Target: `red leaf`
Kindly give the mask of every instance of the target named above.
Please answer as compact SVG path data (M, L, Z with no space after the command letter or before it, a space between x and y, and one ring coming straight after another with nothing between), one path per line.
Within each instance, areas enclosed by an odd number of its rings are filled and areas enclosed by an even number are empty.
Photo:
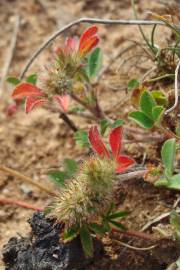
M122 155L118 157L117 160L118 166L116 170L117 173L121 173L125 171L131 166L135 164L135 160L131 158L127 157L129 156Z
M22 83L18 85L14 90L12 94L12 97L16 99L21 99L25 97L34 96L42 96L43 94L41 90L39 88L32 84L28 83Z
M112 153L114 158L117 159L120 153L121 149L122 141L123 131L123 127L121 126L114 128L111 132L109 136L109 143L111 147Z
M91 49L95 47L99 42L99 38L96 36L94 36L92 37L85 42L84 41L83 45L79 50L81 56L85 55L86 54L91 51Z
M98 153L99 156L104 157L108 157L109 159L110 155L107 149L102 140L98 130L97 126L94 126L90 128L89 133L89 140L94 151Z
M66 112L68 109L69 103L69 99L70 101L69 95L59 96L60 95L55 95L54 98L55 101L58 102L58 103L62 109Z
M85 42L88 40L97 33L98 29L97 26L93 25L95 26L92 26L85 30L83 34L81 36L79 46L80 51L81 49L84 45L84 41Z
M26 113L28 113L34 109L43 105L49 100L45 99L38 99L37 97L31 96L26 98L25 109Z

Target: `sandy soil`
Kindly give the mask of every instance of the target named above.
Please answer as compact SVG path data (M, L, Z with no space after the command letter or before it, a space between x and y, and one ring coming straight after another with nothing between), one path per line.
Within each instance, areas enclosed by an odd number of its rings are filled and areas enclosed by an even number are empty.
M66 157L79 159L86 155L85 151L77 147L73 139L73 133L59 117L58 113L54 113L41 109L33 112L27 117L22 109L13 117L7 118L4 113L4 109L10 101L11 86L6 85L0 106L0 163L31 177L35 180L50 185L47 175L48 169L60 167L63 160ZM80 17L93 17L117 19L127 19L133 17L132 9L129 0L118 1L112 0L97 1L89 0L81 1L73 0L69 1L61 0L50 1L34 0L25 1L11 0L0 0L0 23L1 27L0 36L0 70L2 71L6 61L16 16L20 14L20 25L17 40L17 44L9 71L9 75L18 75L27 60L30 56L51 33L66 24ZM171 209L178 196L175 192L166 191L160 192L142 181L135 180L121 186L119 192L120 207L133 210L126 222L129 228L138 230L151 219ZM135 51L131 51L117 60L97 86L100 92L102 106L113 119L126 117L130 107L126 101L127 80L134 76L141 77L150 64L149 62L141 63L139 69L135 68L136 64L133 59L122 65L122 61L131 56ZM130 40L142 40L136 26L104 26L100 25L99 30L104 56L104 65L106 65L115 54L131 44ZM10 237L17 235L25 236L30 229L26 222L27 218L31 216L33 211L6 205L0 205L0 247L4 245ZM0 190L3 197L18 199L41 206L47 204L51 199L37 189L18 180L13 177L0 173ZM156 144L132 143L124 147L128 154L132 154L139 163L143 161L144 151L147 155L146 159L150 162L154 157L158 161ZM138 4L138 10L141 18L148 18L147 10L150 10L165 15L169 6L162 1L156 1L140 0ZM54 47L64 39L65 34L54 42L51 47L45 50L35 62L29 73L39 70L49 57ZM118 246L109 239L104 239L111 258L116 258L120 251ZM89 119L86 123L81 117L71 116L78 126L88 128L92 122ZM157 37L161 45L165 42L169 35L170 30L160 27L161 37ZM72 28L68 33L80 34L84 26ZM180 5L171 0L171 7L176 4L176 10L180 10ZM136 48L137 55L143 53ZM145 31L149 32L151 28L147 27ZM4 269L4 265L0 265L0 269Z

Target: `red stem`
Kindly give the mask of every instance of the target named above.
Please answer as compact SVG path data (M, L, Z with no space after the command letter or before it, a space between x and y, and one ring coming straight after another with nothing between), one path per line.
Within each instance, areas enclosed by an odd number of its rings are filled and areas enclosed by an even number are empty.
M23 201L11 199L4 198L0 198L0 204L6 205L6 204L18 206L28 209L30 209L38 211L43 211L43 208L30 204L27 203Z
M121 231L117 229L113 228L112 231L112 232L116 232L121 233L127 236L135 237L140 238L145 240L149 240L151 241L155 240L154 237L149 234L137 231L131 230L125 231Z

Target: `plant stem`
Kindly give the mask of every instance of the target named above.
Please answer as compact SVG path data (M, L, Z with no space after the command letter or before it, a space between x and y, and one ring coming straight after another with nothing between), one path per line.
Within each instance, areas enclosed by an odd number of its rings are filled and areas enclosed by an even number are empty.
M124 231L113 228L112 231L113 232L122 233L124 235L133 237L140 238L145 240L149 240L151 241L155 240L155 239L152 235L145 233L133 230L130 230Z
M73 132L76 132L78 129L72 120L68 117L66 113L62 112L59 114L59 116L70 128Z
M90 106L87 104L82 100L78 97L72 93L71 96L74 100L80 104L86 109L92 113L95 117L97 119L102 119L106 118L106 117L101 109L97 100L97 98L95 98L95 106L91 107L93 106Z
M162 131L162 132L168 136L168 138L174 138L179 141L180 139L180 137L178 136L170 130L167 129L161 125L157 127Z
M176 75L172 74L164 74L164 75L150 79L151 80L145 81L149 83L158 81L159 80L166 78L171 78L172 76L172 78Z
M11 175L17 177L17 179L32 185L40 189L40 190L45 192L52 196L56 196L57 194L53 191L52 191L48 188L47 188L43 185L39 184L41 183L36 182L29 177L24 175L17 171L9 168L5 166L0 166L0 171L2 171L3 172Z
M142 178L148 170L144 168L141 168L143 169L137 171L133 171L131 172L118 175L118 177L119 183L129 180L133 179Z
M113 239L114 241L123 246L130 249L140 251L147 251L155 248L157 245L150 246L146 247L136 247L128 244L116 239Z
M142 28L141 25L138 25L138 27L143 38L149 48L153 54L157 53L154 51L154 48L150 43L148 39L144 33ZM134 0L131 0L131 4L133 9L134 15L136 20L138 20L137 12L136 12Z
M30 204L20 200L9 199L5 198L0 198L0 204L6 205L6 204L19 206L27 209L31 209L37 211L43 211L43 208Z
M54 33L42 44L39 48L30 58L27 62L20 76L20 79L23 79L30 66L31 66L34 61L42 51L52 43L54 39L55 39L67 30L74 26L78 25L82 23L89 23L94 24L94 23L98 24L117 25L166 25L166 23L161 21L155 20L157 21L149 20L113 20L109 19L89 18L81 18L79 19L74 21L64 26L60 29ZM174 26L179 27L178 25L174 25Z

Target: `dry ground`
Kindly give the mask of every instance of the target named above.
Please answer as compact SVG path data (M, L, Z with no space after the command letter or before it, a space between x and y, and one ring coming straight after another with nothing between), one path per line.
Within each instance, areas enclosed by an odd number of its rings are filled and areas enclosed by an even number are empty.
M25 62L31 54L52 32L75 19L86 16L91 17L118 19L127 19L133 17L130 0L107 0L99 1L87 0L83 1L73 0L69 1L61 0L31 0L27 1L9 0L0 0L0 7L0 69L4 67L12 35L15 17L19 14L21 19L15 52L9 73L11 75L18 75ZM81 158L84 151L74 145L73 134L57 115L43 109L35 111L27 117L22 109L13 118L7 118L3 111L8 102L8 96L10 99L11 88L6 85L6 91L2 97L0 117L0 163L19 171L43 183L48 183L47 173L48 169L60 166L64 157L75 158ZM120 187L119 195L120 205L124 208L133 210L127 221L129 228L138 230L152 218L171 209L177 198L177 193L166 191L160 192L142 181L135 180ZM142 76L145 70L133 68L133 60L126 63L124 68L121 57L99 84L102 106L113 118L120 118L127 115L129 108L124 102L113 112L112 109L116 103L125 100L126 95L124 91L127 87L127 82L130 77L137 76ZM140 40L140 36L136 26L104 26L100 25L99 30L101 38L101 43L104 53L104 64L106 65L113 55L130 44L130 40ZM0 246L7 242L9 238L18 234L24 236L30 230L26 221L33 211L11 206L0 206ZM0 174L0 186L1 196L19 199L41 206L48 203L50 198L33 187L23 184L11 176ZM140 163L143 159L143 153L147 152L147 159L151 160L156 154L156 147L152 144L135 143L126 146L126 150L137 158ZM162 14L166 13L167 5L166 1L154 1L142 0L137 3L141 18L148 18L146 11L150 10ZM31 71L37 71L49 57L52 49L63 40L64 36L56 40L50 49L45 50L32 67ZM107 249L112 258L116 259L121 251L117 244L112 244L109 239L105 239ZM160 34L159 40L162 44L170 33L167 29L160 27ZM86 122L80 118L73 116L74 121L80 126L87 129L91 122ZM78 34L83 30L83 26L69 30L69 32ZM119 269L124 269L122 264L118 262ZM176 1L169 1L172 7ZM143 67L148 67L148 61ZM177 3L176 10L180 8ZM147 32L151 29L147 27ZM0 269L5 269L1 265Z

